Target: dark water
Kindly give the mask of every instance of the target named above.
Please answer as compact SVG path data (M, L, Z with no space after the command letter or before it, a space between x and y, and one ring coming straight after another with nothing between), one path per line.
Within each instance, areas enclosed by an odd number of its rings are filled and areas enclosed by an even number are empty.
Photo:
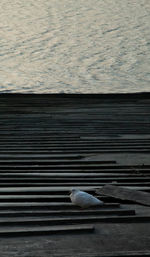
M0 17L0 92L23 92L46 93L92 93L131 92L150 91L150 0L62 0L0 0L0 7L1 12Z

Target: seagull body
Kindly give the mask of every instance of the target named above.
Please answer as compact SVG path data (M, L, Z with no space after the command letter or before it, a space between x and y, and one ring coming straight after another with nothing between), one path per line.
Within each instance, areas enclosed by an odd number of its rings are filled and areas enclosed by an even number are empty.
M93 206L99 205L103 205L103 202L98 199L90 194L87 193L83 191L81 191L77 189L72 189L71 191L72 193L70 194L70 198L73 204L81 207L82 208L87 208Z

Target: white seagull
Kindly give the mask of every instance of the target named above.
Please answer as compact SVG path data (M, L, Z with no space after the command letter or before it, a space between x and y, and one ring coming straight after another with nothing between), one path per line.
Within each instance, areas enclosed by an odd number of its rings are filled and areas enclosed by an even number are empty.
M82 208L87 208L93 206L99 205L103 205L103 201L100 200L90 194L87 193L83 191L81 191L77 189L72 189L71 191L70 198L73 204L81 207Z

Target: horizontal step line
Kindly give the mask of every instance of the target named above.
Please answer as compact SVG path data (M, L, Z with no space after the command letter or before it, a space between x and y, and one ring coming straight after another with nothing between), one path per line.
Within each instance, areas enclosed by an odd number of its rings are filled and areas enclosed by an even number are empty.
M35 145L40 144L54 146L59 146L61 145L68 146L72 145L81 146L79 145L84 146L89 145L89 146L93 145L95 146L99 145L106 146L116 146L120 145L127 146L132 146L132 145L136 146L145 145L149 145L150 143L149 139L145 140L138 140L131 139L133 140L128 140L124 141L123 139L117 140L112 140L114 139L109 140L105 139L101 140L92 139L86 140L81 139L75 140L70 140L66 139L66 140L58 139L54 139L52 140L47 138L43 139L39 139L39 138L36 139L30 138L27 140L19 138L17 139L13 139L12 137L8 138L7 136L7 140L3 138L0 138L0 142L4 145L7 144L9 145L18 143L21 144L21 143L25 145L30 144ZM65 141L67 140L67 142Z
M122 149L118 150L114 149L102 150L96 149L96 150L91 149L87 150L81 149L77 150L79 149L69 150L66 149L62 150L50 150L48 151L50 155L63 154L61 153L67 154L71 154L69 153L76 154L96 154L103 153L101 154L106 153L150 153L150 149L146 149L144 148L142 149ZM26 151L25 149L25 151L22 149L17 149L17 153L19 150L19 154L22 150L23 153L27 153L31 154L31 152L30 151ZM1 152L3 152L3 154L12 153L11 150L7 151L5 150L7 149L0 151ZM36 149L33 148L33 151L36 152ZM44 150L45 152L45 149ZM36 161L36 158L35 159Z
M113 172L103 172L105 173L99 172L95 173L95 172L90 173L85 171L83 172L79 171L78 173L69 171L70 172L60 172L60 174L58 169L58 172L54 171L54 173L52 172L47 171L47 173L42 171L34 172L28 170L28 172L21 171L9 172L0 172L0 178L3 179L7 178L10 179L20 179L24 178L31 179L35 178L44 179L48 178L50 179L57 178L55 179L66 178L78 178L98 178L98 179L102 178L106 178L109 176L110 179L116 178L116 176L119 180L119 178L140 179L142 178L149 179L150 174L150 170L149 169L149 173L140 172L138 169L137 172L133 173L135 171L130 170L130 171L131 172L127 171L129 173L123 173L121 169L120 174Z
M61 233L68 233L79 232L77 233L84 232L93 232L94 230L94 226L90 225L75 225L71 226L67 225L69 226L53 226L47 227L49 226L43 227L38 226L40 227L17 228L12 228L6 229L6 228L2 230L1 228L0 231L0 235L1 237L8 236L13 236L36 235L41 235Z
M27 169L28 171L32 169L33 170L31 171L36 170L36 173L39 170L43 170L45 173L47 169L50 172L58 170L60 173L62 169L64 171L71 170L75 171L74 172L78 170L82 171L82 172L86 170L87 171L93 169L94 171L97 170L106 170L115 170L115 172L122 171L125 169L127 169L133 172L141 171L143 170L144 172L147 168L149 172L150 166L148 165L144 165L139 167L139 165L134 166L136 165L131 166L123 165L122 166L118 165L106 165L92 164L84 165L86 164L80 165L76 164L56 165L52 165L44 164L46 165L40 164L28 164L20 165L19 163L15 165L14 163L9 165L8 166L8 162L6 165L2 164L0 166L0 170L18 170L24 171Z
M66 192L69 194L69 193L72 188L73 187L68 186L64 186L56 187L55 186L51 187L46 187L46 186L44 187L36 187L32 188L26 187L10 187L0 188L0 194L5 193L10 193L14 194L23 193L28 193L42 192L40 193L49 192L53 193L57 192L61 193ZM150 191L150 188L146 186L142 186L138 187L127 186L126 188L137 190L144 191ZM81 185L80 190L91 191L91 190L93 191L97 189L97 188L101 188L101 186L97 187L89 186L82 186Z
M73 187L77 187L88 186L99 187L103 186L109 182L99 183L98 181L97 183L91 182L92 183L84 182L86 183L79 182L81 183L77 182L71 183L72 182L64 183L29 183L25 182L27 183L0 183L0 186L1 188L6 187L34 187L45 187L43 186L50 187L60 187L60 186L64 187L68 186ZM137 183L139 182L131 183L121 183L117 182L112 184L115 185L113 184L120 186L137 187L139 187L148 186L146 187L150 186L150 184L150 182L145 182ZM150 191L150 187L149 188Z
M64 193L64 192L68 194L69 194L71 189L72 189L72 186L66 185L68 186L61 186L57 187L53 186L49 187L46 186L42 187L43 186L39 187L38 186L34 187L30 187L26 186L19 187L1 187L0 189L0 193L1 195L6 194L4 195L13 194L20 194L18 195L29 194L49 194L47 193L55 194L59 192ZM124 187L129 189L142 191L149 192L150 192L150 187L148 186L124 186ZM101 188L101 186L94 186L96 187L90 186L84 186L76 187L81 189L79 190L82 190L90 192L95 192L96 189Z
M112 223L112 222L116 223L129 222L135 223L142 222L149 222L150 216L138 215L140 216L133 215L125 216L121 216L116 215L108 217L109 216L103 217L98 217L94 216L82 217L60 218L38 219L32 219L25 222L26 221L14 222L13 221L2 223L4 224L0 224L1 226L8 225L6 226L14 225L12 226L19 225L25 225L23 226L30 225L35 225L39 224L39 230L41 227L40 225L62 225L67 224L65 225L79 224L83 225L81 224L100 222L108 222Z
M44 160L44 163L51 165L51 164L60 165L64 164L65 165L83 165L90 164L88 165L95 164L109 164L107 165L112 164L116 164L117 162L113 160L104 161L88 160L80 160L76 159L78 160ZM5 161L1 160L0 159L0 163L6 162L6 163L11 162L17 162L18 161L17 160L9 160L8 158L7 162L4 160ZM31 162L31 163L36 161L36 163L43 161L38 159L40 158L36 159L38 160L26 160L26 162ZM19 163L20 161L21 163L21 160L18 160ZM23 163L24 161L23 159L22 161Z
M6 178L0 176L0 184L4 182L5 183L10 183L29 182L33 183L31 182L50 183L57 183L78 182L113 182L114 180L120 182L141 182L141 183L145 181L146 182L150 182L150 177L128 177L119 177L119 175L115 177L110 177L109 175L107 178L105 174L105 177L92 176L88 177L79 177L73 176L75 177L69 177L69 173L68 176L64 177L48 177L44 178L40 177L37 176L32 178L30 176L29 178L25 177L20 178L16 177L16 178L11 177L11 178L6 177Z
M149 144L150 142L150 138L120 138L116 137L115 139L113 138L104 138L91 136L87 137L78 137L80 136L74 137L68 137L58 136L52 137L47 135L43 136L36 135L32 135L32 137L27 135L11 136L9 139L7 135L6 139L4 134L1 138L1 135L0 134L0 140L5 142L10 141L28 141L30 142L35 141L43 141L41 142L47 141L52 144L60 144L58 143L67 144L73 144L71 143L78 144L93 144L97 143L106 144L143 144ZM67 139L67 143L66 141Z
M34 210L32 211L28 210L20 211L14 211L10 210L9 212L7 211L1 211L0 209L0 217L11 217L12 220L12 217L23 217L21 216L28 217L26 216L33 217L42 216L42 217L46 216L61 215L71 216L78 215L120 215L135 215L135 210L130 209L132 210L127 209L121 210L119 209L113 210L108 209L104 210L93 210L90 209L86 210L66 210L68 211L62 210L55 210L51 211L47 210L41 211Z
M86 169L84 169L81 167L77 167L76 169L72 169L64 168L60 169L60 167L57 169L49 169L49 166L48 168L43 166L42 167L32 166L28 167L24 166L20 167L16 166L5 166L1 167L0 172L0 174L2 174L4 175L8 173L9 174L15 174L19 175L26 174L28 177L28 174L32 174L33 176L37 174L41 175L44 174L49 176L50 175L55 176L53 175L61 174L63 175L64 173L69 175L70 173L70 177L72 174L83 175L90 174L97 175L113 173L115 175L116 173L117 177L119 172L121 175L125 173L127 174L128 173L132 175L140 175L149 174L150 170L150 168L139 168L138 164L137 167L132 167L132 166L128 168L121 168L123 167L118 168L114 166L113 168L111 165L110 169L107 165L107 167L96 167L96 169L91 169L91 167L86 167Z
M104 218L107 218L107 216L106 217L98 216L93 215L93 216L90 215L82 216L82 218L73 216L71 215L73 217L68 217L68 214L67 217L58 217L48 218L44 217L40 218L34 217L36 218L18 217L14 217L0 218L0 226L23 225L32 225L36 224L41 225L47 224L48 225L57 225L66 223L68 221L69 224L73 222L80 222L81 220L81 224L85 222L90 223L91 220L91 222L98 221ZM128 219L130 216L130 215L134 216L135 214L134 212L130 213L128 212L124 212L124 215L120 215L119 211L118 214L116 211L115 215L120 217L123 216L129 215ZM108 218L114 219L113 218L114 216L109 213L110 217L109 215ZM81 217L81 210L79 214ZM83 212L82 215L84 214ZM89 218L89 222L88 220Z
M70 198L68 193L68 195L66 194L67 195L53 194L49 195L45 194L37 195L27 195L29 194L21 195L10 194L8 195L0 195L0 201L3 200L6 202L13 201L18 201L20 200L21 202L25 200L34 202L35 200L35 202L39 201L52 202L56 201L57 202L63 202L61 201L65 202L67 202L65 201L70 202ZM105 199L109 199L112 197L105 196L101 196L101 197L97 195L96 196L97 198L105 200Z
M80 209L80 207L78 207L72 204L73 203L63 202L45 202L47 203L41 202L17 202L9 203L11 202L6 202L4 203L0 203L0 210L9 210L22 210L27 209L25 210L32 209L40 209L44 210L45 209L54 210L58 210L62 209L67 210L75 209ZM118 203L105 203L101 208L101 209L112 208L119 208L120 204ZM96 206L95 208L97 208Z

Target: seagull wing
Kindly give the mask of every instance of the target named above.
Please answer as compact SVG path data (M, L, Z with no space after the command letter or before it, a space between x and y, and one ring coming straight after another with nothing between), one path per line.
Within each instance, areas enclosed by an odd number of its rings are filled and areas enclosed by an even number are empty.
M74 194L72 201L74 204L79 206L83 208L85 208L96 205L102 204L102 202L98 199L91 195L87 193L82 191L78 191L78 192Z

